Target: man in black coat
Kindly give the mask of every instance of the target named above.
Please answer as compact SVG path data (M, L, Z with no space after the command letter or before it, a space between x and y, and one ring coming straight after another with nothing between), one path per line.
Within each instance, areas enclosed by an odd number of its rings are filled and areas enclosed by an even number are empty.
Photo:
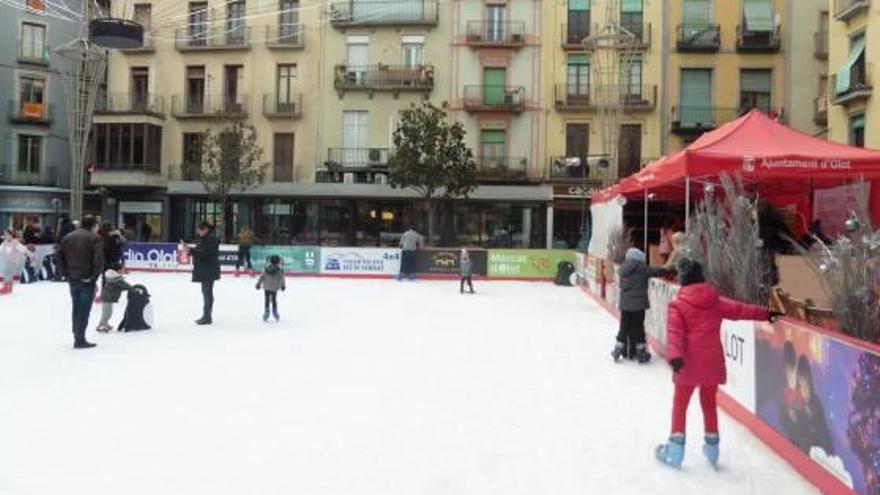
M97 235L98 224L94 216L87 215L82 220L78 229L65 236L61 241L57 254L57 262L59 271L68 280L72 302L72 324L75 349L87 349L96 346L86 340L85 335L96 288L96 283L103 271L103 251L101 237Z
M195 322L199 325L212 325L212 313L214 301L213 288L216 281L220 279L219 240L212 234L213 226L206 222L200 222L196 229L197 239L195 245L190 250L193 261L192 282L200 283L203 297L203 316Z

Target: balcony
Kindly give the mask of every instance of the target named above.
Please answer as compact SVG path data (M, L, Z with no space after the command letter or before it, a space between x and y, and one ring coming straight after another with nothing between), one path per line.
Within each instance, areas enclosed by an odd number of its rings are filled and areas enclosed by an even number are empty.
M179 181L192 182L201 180L201 165L197 163L180 163L180 164L169 166L168 170L169 174L169 179L175 181Z
M581 85L558 84L555 88L555 106L558 111L593 111L605 106L622 106L625 112L649 112L655 110L657 99L657 85L629 86L624 85L612 86L593 86L586 88Z
M590 28L588 22L586 25L564 24L562 25L561 36L561 47L566 50L583 50L584 46L583 41L590 36Z
M328 160L324 163L328 171L335 172L376 170L385 170L388 164L389 152L389 148L378 147L374 148L332 148L328 149Z
M841 21L845 22L858 15L863 13L867 13L870 8L870 0L834 0L834 16L835 20Z
M120 52L125 53L131 54L144 53L151 53L155 52L155 41L153 38L151 33L145 31L143 38L143 42L140 47L134 48L119 49Z
M739 117L740 113L739 109L733 108L726 108L711 106L681 106L672 108L672 118L671 129L674 134L687 136L688 135L700 134L714 129L724 123L734 120Z
M16 124L42 125L46 126L51 125L53 117L53 109L52 105L40 103L22 102L15 100L9 100L9 122Z
M357 184L388 184L387 174L387 170L367 171L343 171L338 169L316 170L315 183Z
M438 22L438 2L434 0L374 0L370 1L358 0L351 0L332 3L330 9L330 23L337 28L356 27L411 26L436 26Z
M747 29L740 24L737 28L737 39L736 48L738 53L776 53L780 50L781 44L780 27L776 26L772 31L755 31Z
M286 98L280 99L277 95L271 94L263 94L263 114L266 118L277 119L289 118L290 119L302 117L302 95L298 94L289 96Z
M836 87L837 83L837 74L833 74L830 81L831 99L831 103L837 105L848 105L857 102L864 101L870 98L873 89L869 75L869 71L870 67L865 65L855 65L850 72L850 82L849 86L846 90L838 92Z
M525 23L513 21L507 22L483 21L468 21L466 28L466 40L467 44L473 47L520 48L525 44Z
M50 66L50 55L48 49L44 49L41 53L23 53L19 50L17 61L22 64L35 65L45 67Z
M55 166L43 166L40 171L33 173L20 171L12 164L0 164L0 185L24 186L39 187L67 187L69 183L69 177L63 177L59 172L59 168Z
M420 92L426 95L432 91L434 86L434 70L432 65L405 66L401 65L387 65L381 64L369 66L352 66L344 64L338 64L335 70L334 84L341 98L346 91L367 91L371 95L377 91L391 92L396 96L401 92Z
M828 108L828 100L826 96L822 96L814 98L814 106L813 104L814 114L813 119L814 123L820 126L826 126L828 122L827 116Z
M147 164L135 164L115 163L98 165L92 168L90 176L90 185L95 187L134 188L153 188L164 187L167 183L167 179L161 174L161 167L159 163Z
M505 112L518 113L524 111L526 106L525 88L521 86L500 86L470 85L464 87L464 109L470 112Z
M112 93L107 95L105 99L100 99L96 102L95 115L147 115L159 118L164 118L164 98L160 96L153 94L134 95L125 93Z
M596 166L585 165L581 157L554 156L550 158L549 171L549 176L552 181L574 183L581 185L585 185L591 188L600 188L613 182L614 178L609 176L609 169Z
M233 116L246 116L249 111L249 99L247 95L241 95L234 97L223 95L204 95L200 97L173 96L172 101L172 115L177 118L220 118Z
M509 183L513 182L518 183L529 181L528 168L528 162L527 158L519 157L496 157L476 157L476 161L477 169L476 174L479 181L484 182L505 182Z
M634 43L631 48L637 50L647 50L651 48L652 30L652 25L649 23L640 22L642 23L622 23L621 28L634 36ZM621 47L625 49L629 47Z
M302 25L284 25L279 27L266 26L266 47L271 50L280 50L303 49L305 44L304 30Z
M814 34L814 57L820 60L827 60L829 53L829 39L827 31L819 31Z
M719 50L721 45L720 28L720 24L680 24L677 28L676 48L678 52L697 53L713 53Z
M233 30L228 30L225 26L221 28L210 28L206 26L194 26L175 30L175 48L181 52L197 51L230 50L249 50L251 46L250 27Z

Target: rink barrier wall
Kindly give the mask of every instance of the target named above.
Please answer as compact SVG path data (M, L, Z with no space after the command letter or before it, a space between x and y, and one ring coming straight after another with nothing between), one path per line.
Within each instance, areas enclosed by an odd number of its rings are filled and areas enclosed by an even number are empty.
M728 383L719 392L719 404L725 412L742 424L824 494L877 493L880 474L872 466L879 460L880 424L880 399L880 347L798 321L784 318L774 324L724 325L722 334L729 375ZM786 372L783 355L785 347L793 349L799 360L808 364L813 394L808 402L819 405L821 413L812 417L822 419L810 422L806 427L787 420L786 412L797 416L797 408L785 403ZM654 352L663 357L666 348L665 319L650 313L646 320L649 342ZM656 281L651 284L651 304L659 314L674 294L669 282ZM582 282L581 290L617 319L620 315L613 303ZM858 395L858 406L854 405L853 395ZM855 383L862 384L857 392Z
M261 272L269 255L279 255L282 259L286 274L290 276L384 279L396 277L400 270L401 250L396 248L292 246L254 246L251 251L254 271ZM552 281L555 277L558 263L562 261L578 263L576 252L567 250L469 249L473 265L472 272L476 280L521 281ZM128 242L124 247L126 270L134 271L187 273L192 270L191 258L178 244ZM430 248L417 251L416 270L419 278L431 280L450 280L459 278L461 248ZM245 274L234 270L238 260L238 246L224 243L221 247L221 273L225 275Z

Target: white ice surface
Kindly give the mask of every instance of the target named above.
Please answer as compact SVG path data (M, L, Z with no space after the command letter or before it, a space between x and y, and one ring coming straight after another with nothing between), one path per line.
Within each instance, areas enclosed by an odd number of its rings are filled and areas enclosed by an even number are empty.
M670 371L664 363L613 365L609 356L615 322L578 290L539 283L477 283L477 296L459 296L455 282L414 282L290 279L288 291L279 297L281 324L261 322L262 297L250 279L225 278L217 287L216 325L203 329L192 324L200 308L200 291L185 275L133 274L129 280L146 284L152 292L157 322L153 332L88 336L100 346L87 352L70 349L69 302L65 284L18 285L14 294L0 299L0 495L271 495L521 495L646 494L816 493L808 483L739 425L722 415L722 470L714 473L700 456L701 416L695 399L689 417L692 435L682 471L665 469L653 459L653 447L667 435L671 397ZM92 329L100 309L93 309Z

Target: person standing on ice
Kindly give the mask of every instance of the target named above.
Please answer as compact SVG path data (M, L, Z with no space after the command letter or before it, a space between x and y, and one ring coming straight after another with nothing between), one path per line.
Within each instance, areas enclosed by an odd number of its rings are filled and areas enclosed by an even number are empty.
M72 302L72 323L75 349L87 349L96 345L89 342L85 338L96 289L96 284L103 271L104 265L102 239L97 234L99 225L94 216L86 215L80 223L80 227L62 238L57 254L58 269L68 281Z
M473 286L472 279L473 263L466 248L462 248L460 255L460 293L464 293L465 284L467 284L469 288L469 293L474 294L475 292Z
M398 281L406 277L414 281L416 272L416 260L418 250L424 248L424 237L411 226L401 237L399 245L402 251L401 256L401 266Z
M249 274L253 277L253 265L251 255L252 248L256 240L253 231L247 226L241 226L237 240L239 246L239 250L236 265L236 276L238 276L241 266L246 266Z
M214 298L213 288L216 281L220 279L219 242L212 232L214 227L209 223L204 221L197 224L196 231L198 239L193 247L186 247L193 259L192 282L200 284L203 298L203 313L201 318L195 321L197 325L209 325L213 322L212 317Z
M131 290L132 286L126 281L122 275L113 269L107 269L104 273L104 283L101 290L100 299L102 306L101 316L98 327L95 329L99 332L106 333L113 329L109 323L113 313L113 305L119 302L122 292Z
M647 349L644 320L646 311L649 307L648 288L650 278L664 276L666 271L661 268L652 268L647 265L645 252L633 247L626 252L625 261L618 270L620 281L619 309L621 313L619 331L612 354L614 361L618 362L623 356L632 359L638 359L639 363L644 364L650 362L651 356Z
M280 256L273 255L269 257L263 273L258 280L256 287L257 290L264 289L264 309L263 322L269 321L270 311L276 322L280 320L277 305L277 292L286 290L286 282Z
M726 371L724 351L721 340L721 325L723 320L740 320L773 321L780 315L763 307L738 302L720 296L716 288L705 281L701 265L693 260L684 257L678 264L678 278L681 288L677 296L668 306L668 328L667 358L673 370L674 391L671 434L668 442L655 448L655 456L660 462L676 468L680 467L684 459L687 408L693 392L698 388L704 419L705 442L702 452L713 467L717 466L719 455L719 436L716 397L719 385L726 383Z
M16 273L20 273L25 260L33 255L25 246L15 238L14 232L10 229L5 229L3 232L2 244L0 244L0 277L2 277L3 284L0 288L0 295L10 294L13 289L14 277Z

